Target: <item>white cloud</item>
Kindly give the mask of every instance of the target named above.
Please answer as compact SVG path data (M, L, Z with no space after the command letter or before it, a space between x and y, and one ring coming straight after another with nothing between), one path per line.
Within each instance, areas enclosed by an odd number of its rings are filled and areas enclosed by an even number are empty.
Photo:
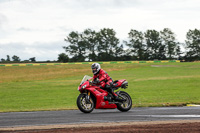
M36 60L56 60L58 53L64 52L63 46L67 44L62 40L69 32L74 31L82 32L84 29L89 28L96 30L103 28L113 28L117 33L117 37L121 39L126 39L130 30L134 29L145 32L148 29L154 29L159 31L165 28L170 28L177 36L178 41L184 42L186 33L189 29L200 28L200 0L124 0L60 0L58 1L52 0L2 0L0 2L0 58L5 58L7 54L16 55L23 59L27 58L27 56L36 56ZM24 44L19 46L13 47L14 44ZM52 44L57 44L53 49ZM49 57L47 53L54 56Z

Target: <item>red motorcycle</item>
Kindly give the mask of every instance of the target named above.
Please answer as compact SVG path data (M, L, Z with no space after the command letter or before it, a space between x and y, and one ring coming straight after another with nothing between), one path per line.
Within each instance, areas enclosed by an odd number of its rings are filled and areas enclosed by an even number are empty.
M113 109L117 108L119 110L123 112L129 111L131 109L132 105L132 100L129 94L123 91L119 91L115 92L121 100L119 100L123 102L115 101L113 95L108 92L102 89L89 80L93 79L92 78L92 77L85 75L80 84L78 88L81 94L78 96L77 101L77 105L80 111L85 112L83 113L88 113L92 112L94 108L97 109ZM128 82L124 79L120 80L117 80L113 82L112 88L115 90L119 89L120 87L126 89L128 85Z

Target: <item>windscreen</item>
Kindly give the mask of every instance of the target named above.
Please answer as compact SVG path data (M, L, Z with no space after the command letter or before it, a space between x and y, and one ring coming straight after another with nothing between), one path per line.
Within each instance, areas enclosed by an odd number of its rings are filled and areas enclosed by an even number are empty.
M85 75L82 80L80 84L80 85L86 81L92 78L91 76Z

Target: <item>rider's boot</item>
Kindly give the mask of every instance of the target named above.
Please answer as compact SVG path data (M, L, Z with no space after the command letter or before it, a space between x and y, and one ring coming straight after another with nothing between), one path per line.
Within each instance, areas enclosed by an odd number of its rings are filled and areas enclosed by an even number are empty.
M118 95L112 90L114 89L111 89L111 93L113 96L115 101L124 102L125 100L118 97Z

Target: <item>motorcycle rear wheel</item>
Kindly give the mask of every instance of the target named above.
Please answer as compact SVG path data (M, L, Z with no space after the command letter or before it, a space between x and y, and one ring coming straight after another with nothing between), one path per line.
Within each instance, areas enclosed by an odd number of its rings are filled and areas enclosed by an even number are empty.
M93 111L94 107L94 103L91 97L89 101L90 101L90 103L86 103L86 96L88 95L84 94L80 94L77 99L77 105L80 111L82 111L84 113L89 113Z
M129 94L123 91L120 91L119 93L119 97L121 97L127 101L122 102L115 104L117 105L117 109L123 112L125 112L129 111L132 107L132 100Z

